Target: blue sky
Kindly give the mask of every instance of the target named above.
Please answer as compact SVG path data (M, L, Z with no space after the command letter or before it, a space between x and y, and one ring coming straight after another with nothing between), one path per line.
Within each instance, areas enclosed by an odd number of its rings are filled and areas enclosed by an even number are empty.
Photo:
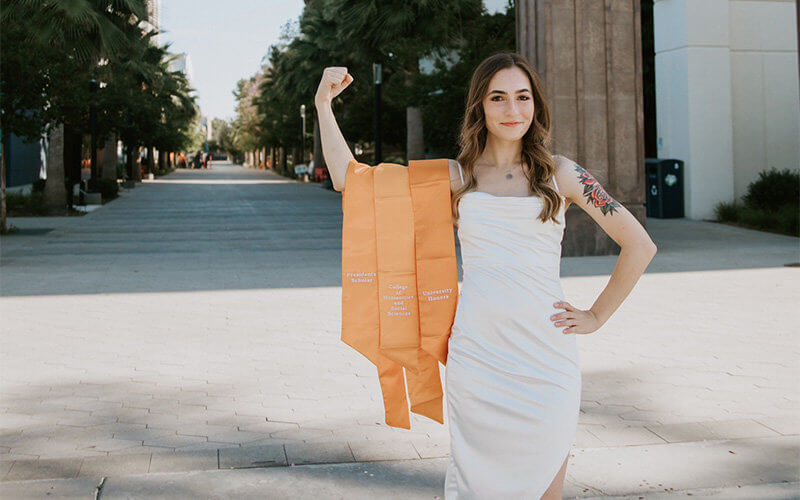
M197 91L199 105L204 115L225 119L234 117L235 102L232 92L239 79L251 76L260 69L262 60L271 44L277 43L281 26L290 20L296 20L301 13L304 5L303 0L231 0L227 2L216 0L162 0L161 25L163 33L161 43L171 42L170 53L186 52L190 55L194 71L193 83Z

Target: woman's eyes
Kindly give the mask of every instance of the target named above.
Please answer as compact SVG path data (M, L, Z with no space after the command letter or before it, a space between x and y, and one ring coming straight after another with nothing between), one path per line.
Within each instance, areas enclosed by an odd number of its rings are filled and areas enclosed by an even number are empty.
M495 96L491 98L491 100L497 102L496 99L503 99L503 97L499 96ZM530 98L527 96L520 96L521 99L525 100L529 100Z

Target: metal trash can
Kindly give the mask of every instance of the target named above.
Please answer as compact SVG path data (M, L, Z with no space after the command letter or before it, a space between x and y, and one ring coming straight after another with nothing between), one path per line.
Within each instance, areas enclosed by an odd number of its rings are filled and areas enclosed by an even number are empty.
M646 217L665 218L679 218L684 217L684 162L676 159L667 159L645 158L646 178Z

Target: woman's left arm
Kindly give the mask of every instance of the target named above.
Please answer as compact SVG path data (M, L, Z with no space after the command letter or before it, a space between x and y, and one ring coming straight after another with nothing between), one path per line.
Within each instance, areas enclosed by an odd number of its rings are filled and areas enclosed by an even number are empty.
M568 327L562 332L584 334L594 332L602 326L618 308L629 294L656 253L657 248L644 228L628 210L610 196L592 175L575 162L560 155L556 155L556 180L562 195L582 208L621 248L617 262L608 283L589 310L581 310L566 302L556 302L553 307L565 310L551 316L556 327Z

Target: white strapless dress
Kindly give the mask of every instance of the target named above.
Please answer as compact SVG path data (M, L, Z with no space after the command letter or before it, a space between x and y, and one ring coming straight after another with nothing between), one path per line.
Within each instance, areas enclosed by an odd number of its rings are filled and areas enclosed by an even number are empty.
M537 197L508 197L470 191L460 199L458 237L461 245L463 280L451 334L445 374L445 388L451 448L445 483L445 500L490 499L539 500L551 483L571 449L579 417L581 382L576 334L562 334L563 327L555 327L549 316L564 309L556 309L552 304L565 299L560 280L561 241L564 229L564 207L558 212L559 223L541 222L537 217L544 203Z

